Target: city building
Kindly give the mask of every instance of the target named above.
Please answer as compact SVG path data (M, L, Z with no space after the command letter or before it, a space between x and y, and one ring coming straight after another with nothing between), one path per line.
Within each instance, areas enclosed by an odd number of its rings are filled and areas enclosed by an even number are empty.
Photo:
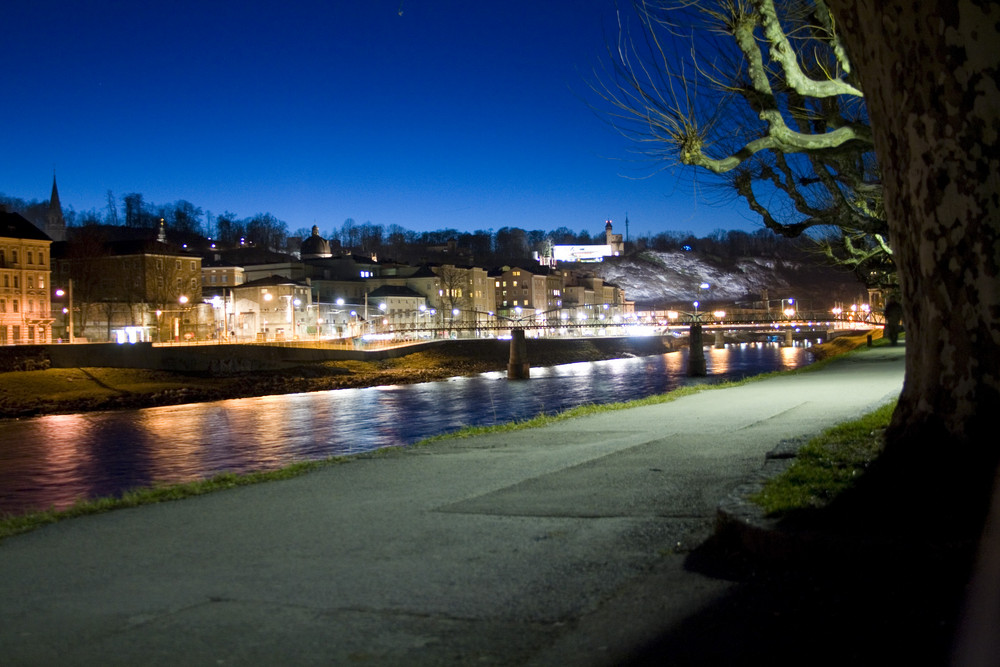
M59 287L68 288L72 280L73 300L73 330L77 340L125 342L159 342L211 337L210 312L202 303L202 258L160 240L130 240L105 242L97 231L91 232L85 228L77 237L54 248L54 275ZM61 336L68 339L68 322L59 322Z
M38 344L51 342L53 321L50 302L51 276L51 239L20 214L0 211L0 345L13 344Z
M228 332L229 339L242 342L299 340L318 335L315 329L316 319L313 308L311 287L307 282L290 279L278 274L245 283L232 289L230 300L222 300L222 319Z
M434 309L428 307L426 296L404 286L384 285L367 294L367 303L369 310L369 321L372 329L371 333L384 333L405 334L418 328L425 329L436 321L437 313Z

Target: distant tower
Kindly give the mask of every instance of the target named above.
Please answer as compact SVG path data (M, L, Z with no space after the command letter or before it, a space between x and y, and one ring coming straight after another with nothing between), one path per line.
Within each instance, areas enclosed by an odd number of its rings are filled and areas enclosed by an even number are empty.
M612 230L612 222L608 220L605 227L606 237L606 243L610 248L613 256L622 255L624 250L623 237L619 234L614 234Z
M55 174L53 174L53 185L49 205L49 209L46 215L45 233L54 241L64 241L66 238L66 227L58 193Z

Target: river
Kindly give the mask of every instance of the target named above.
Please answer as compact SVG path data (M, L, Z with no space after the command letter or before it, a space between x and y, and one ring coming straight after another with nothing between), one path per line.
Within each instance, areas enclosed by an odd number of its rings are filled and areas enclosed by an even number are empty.
M585 404L600 404L661 394L691 382L712 382L803 366L813 359L805 347L784 348L774 344L749 344L706 350L708 379L687 378L687 350L655 356L532 368L529 381L507 381L504 373L490 373L435 382L249 398L144 409L48 416L0 423L0 514L70 506L78 499L120 495L125 489L205 479L224 472L242 473L277 469L292 463L403 445L470 425L488 425L524 419Z

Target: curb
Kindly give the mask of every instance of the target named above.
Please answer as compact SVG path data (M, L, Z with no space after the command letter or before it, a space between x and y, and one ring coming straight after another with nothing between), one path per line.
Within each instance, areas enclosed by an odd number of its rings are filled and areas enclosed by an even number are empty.
M750 500L751 496L761 491L766 482L787 470L795 459L798 449L808 441L809 436L780 442L766 457L763 467L721 501L717 507L715 536L726 544L736 547L740 552L754 560L776 566L792 565L796 563L855 557L862 553L870 554L873 548L885 548L891 546L889 541L853 538L815 530L786 527L780 519L768 518L760 506Z

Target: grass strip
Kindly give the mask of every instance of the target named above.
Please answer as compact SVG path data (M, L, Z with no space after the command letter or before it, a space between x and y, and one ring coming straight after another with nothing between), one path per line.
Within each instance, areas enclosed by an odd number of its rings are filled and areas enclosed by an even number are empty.
M0 518L0 540L66 519L99 514L115 510L183 499L233 488L267 482L291 479L326 466L347 461L347 457L332 457L322 460L296 463L276 470L238 474L234 473L223 473L208 479L176 484L154 486L126 491L119 497L106 497L79 501L72 506L62 510L49 509L20 515L7 515Z
M787 470L766 482L762 490L750 497L751 501L763 508L768 517L781 518L803 511L825 507L836 497L853 486L884 449L884 434L896 405L894 400L857 420L840 424L825 431L798 450L796 457Z

